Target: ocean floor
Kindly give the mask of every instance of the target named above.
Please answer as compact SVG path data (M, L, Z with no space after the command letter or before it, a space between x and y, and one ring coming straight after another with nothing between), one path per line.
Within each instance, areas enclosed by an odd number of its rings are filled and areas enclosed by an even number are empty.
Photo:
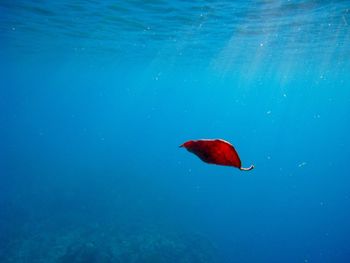
M138 226L132 226L124 227L112 225L72 225L64 227L59 227L49 222L38 222L34 225L21 226L22 231L7 231L7 240L4 239L0 247L0 262L6 263L11 262L25 263L29 262L44 263L78 263L139 262L217 262L216 248L205 238L198 234L181 233L169 231L152 226L146 228Z

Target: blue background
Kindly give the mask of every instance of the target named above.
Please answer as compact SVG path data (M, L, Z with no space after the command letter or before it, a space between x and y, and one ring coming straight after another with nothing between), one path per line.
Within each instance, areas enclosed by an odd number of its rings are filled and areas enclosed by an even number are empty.
M5 1L0 1L0 147L0 262L350 262L350 174L348 169L350 154L350 1L344 1L121 1L55 1ZM245 167L254 164L256 168L250 172L242 172L237 169L206 164L178 146L188 139L220 138L230 141L236 148Z

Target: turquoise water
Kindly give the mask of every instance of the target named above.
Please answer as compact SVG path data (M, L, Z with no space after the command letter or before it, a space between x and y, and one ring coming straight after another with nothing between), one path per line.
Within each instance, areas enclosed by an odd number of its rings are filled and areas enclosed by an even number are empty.
M350 1L136 1L15 1L2 0L0 4L0 69L1 75L0 110L0 262L79 262L248 262L349 262L350 182L348 167L350 155ZM246 173L233 168L205 164L196 157L178 146L187 140L201 138L221 138L231 142L236 148L245 167L254 164L255 170Z

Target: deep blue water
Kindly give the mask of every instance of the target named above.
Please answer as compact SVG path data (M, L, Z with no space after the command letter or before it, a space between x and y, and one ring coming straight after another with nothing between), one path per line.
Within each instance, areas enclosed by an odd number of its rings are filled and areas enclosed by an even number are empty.
M350 10L350 1L216 1L212 0L200 1L131 0L127 1L78 1L0 0L0 262L90 263L121 262L275 262L296 263L350 262ZM178 146L185 141L200 138L220 138L230 141L240 154L244 166L255 165L255 170L246 173L233 168L205 164L196 157Z

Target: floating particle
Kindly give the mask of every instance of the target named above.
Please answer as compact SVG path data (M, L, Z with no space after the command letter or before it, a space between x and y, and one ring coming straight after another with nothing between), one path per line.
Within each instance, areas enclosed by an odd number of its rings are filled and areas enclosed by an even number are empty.
M302 167L306 165L308 163L305 162L303 162L299 164L298 167Z

